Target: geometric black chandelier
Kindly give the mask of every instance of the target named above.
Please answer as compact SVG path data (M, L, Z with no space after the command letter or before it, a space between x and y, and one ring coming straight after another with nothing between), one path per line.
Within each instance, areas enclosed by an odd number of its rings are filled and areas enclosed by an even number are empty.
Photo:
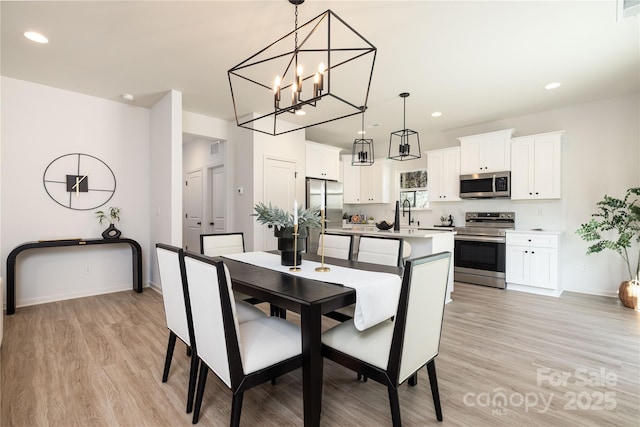
M295 23L292 31L228 70L228 75L237 126L271 135L279 135L359 114L366 108L377 49L330 9L298 27L298 6L305 0L289 0L295 7Z
M365 139L364 136L365 133L364 128L364 119L365 111L363 106L362 115L362 124L361 137L354 140L352 151L352 166L371 166L374 162L374 146L373 139Z
M421 152L418 132L406 128L406 98L411 94L404 92L399 95L404 100L403 129L391 133L390 137L389 152L388 158L400 161L416 159L421 157ZM413 153L411 150L411 141L415 142L413 146Z

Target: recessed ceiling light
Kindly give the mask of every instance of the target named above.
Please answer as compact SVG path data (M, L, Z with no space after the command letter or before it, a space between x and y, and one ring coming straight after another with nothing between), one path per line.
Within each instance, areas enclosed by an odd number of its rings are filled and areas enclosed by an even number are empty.
M442 116L442 113L438 111L431 113L431 116L434 117L438 117Z
M544 88L548 90L555 89L561 86L561 83L559 82L552 82L550 83L546 84Z
M39 43L43 44L48 43L48 39L43 35L37 32L29 31L23 33L24 36L28 39L37 43Z
M122 98L127 101L134 101L135 98L134 95L127 93L125 93L121 95Z

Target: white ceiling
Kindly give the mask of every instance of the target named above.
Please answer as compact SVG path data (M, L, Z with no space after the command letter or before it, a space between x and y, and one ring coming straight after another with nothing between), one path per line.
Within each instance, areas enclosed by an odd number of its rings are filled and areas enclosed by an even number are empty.
M308 0L298 8L301 24L329 8L378 48L365 122L381 126L367 129L367 138L375 138L377 153L388 145L390 132L403 128L401 91L412 93L407 100L407 127L425 134L632 93L640 92L640 38L638 16L616 21L616 1L330 1ZM123 102L121 93L135 94L135 106L152 106L168 89L182 91L184 110L229 120L234 119L227 70L293 29L294 7L285 0L262 1L141 1L69 2L1 1L1 67L2 75ZM358 116L307 129L307 139L349 148L362 124ZM27 30L40 31L50 39L48 45L37 45L21 36ZM549 92L542 87L553 80L563 82L560 88ZM432 111L442 111L442 117L431 118Z

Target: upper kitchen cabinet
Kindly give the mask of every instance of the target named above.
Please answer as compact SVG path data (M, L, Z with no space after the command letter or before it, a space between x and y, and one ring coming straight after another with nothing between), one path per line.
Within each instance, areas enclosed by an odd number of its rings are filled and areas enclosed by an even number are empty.
M512 182L511 199L561 199L561 145L564 130L548 133L512 138L511 157L512 170L511 174Z
M428 179L427 185L429 202L448 201L457 201L461 200L459 196L460 154L460 147L453 147L438 150L426 151Z
M469 174L507 171L511 170L511 141L514 129L508 129L499 131L469 136L457 138L460 142L460 174Z
M306 177L339 181L340 175L340 155L341 149L336 147L315 143L307 140L305 145L306 153Z
M373 165L369 166L351 166L351 155L343 155L343 200L344 204L390 203L390 168L388 162L384 159L376 159Z

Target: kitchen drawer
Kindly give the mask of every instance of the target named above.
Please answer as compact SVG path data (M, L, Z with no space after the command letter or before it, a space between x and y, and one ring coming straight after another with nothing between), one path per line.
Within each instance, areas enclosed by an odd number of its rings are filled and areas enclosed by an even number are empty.
M546 234L538 233L532 234L506 233L506 245L519 246L539 247L552 248L557 248L558 244L558 236L555 234Z

